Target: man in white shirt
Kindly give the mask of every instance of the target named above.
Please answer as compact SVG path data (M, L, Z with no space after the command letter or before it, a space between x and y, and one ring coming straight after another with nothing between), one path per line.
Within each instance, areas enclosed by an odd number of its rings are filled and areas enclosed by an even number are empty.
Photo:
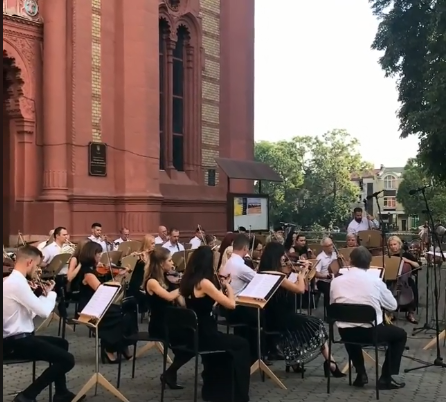
M42 260L41 267L48 266L54 258L58 255L63 253L63 249L67 241L68 235L67 229L64 227L57 227L54 231L53 236L54 240L42 250L43 258L43 262ZM63 275L67 274L68 269L68 265L63 267L59 273L59 275Z
M111 251L113 250L113 246L107 241L107 237L104 235L102 235L102 225L96 222L91 225L91 230L92 234L88 239L101 245L103 252Z
M184 246L180 243L179 242L180 233L178 229L172 228L169 233L169 241L165 242L162 247L168 249L172 255L177 252L179 251L183 251L185 250Z
M330 237L325 237L321 242L323 249L321 253L315 258L319 261L316 267L316 272L315 277L317 280L317 287L320 292L324 295L324 305L326 309L330 302L330 286L332 278L332 275L329 270L331 263L337 259L337 254L334 250L334 246L333 241Z
M66 373L73 368L75 363L73 355L68 352L68 342L64 339L58 337L33 335L35 329L33 319L36 315L45 318L49 317L55 307L56 299L56 293L52 290L54 286L53 282L45 288L39 297L32 291L26 277L34 277L43 255L35 246L24 246L17 251L15 267L11 275L4 280L3 285L3 342L4 358L21 359L48 362L52 364L27 388L16 396L12 402L35 402L38 395L48 386L54 382L56 390L53 402L69 402L76 396L66 388Z
M354 218L349 224L347 229L347 233L351 233L358 234L358 232L363 231L374 229L379 229L379 222L371 216L367 214L364 218L362 208L358 207L353 210Z
M129 237L129 229L124 227L120 229L120 237L113 242L114 249L117 250L120 244L122 243L130 240Z
M205 238L205 234L204 230L200 227L197 227L195 234L195 236L188 242L192 245L191 249L195 249L199 248L202 244L202 243Z
M356 268L350 268L348 272L332 280L330 296L331 304L337 303L344 304L359 304L372 306L376 310L377 326L377 334L378 342L387 342L388 346L379 381L379 387L384 390L404 388L405 383L399 383L393 379L391 375L398 375L400 368L401 360L407 340L407 334L405 330L394 325L383 325L383 309L394 312L397 308L397 302L382 279L377 276L367 274L373 257L366 248L362 246L354 249L350 255L351 266ZM336 322L340 336L346 342L359 342L373 344L374 332L370 324L361 324L342 322ZM368 383L361 346L350 344L344 345L357 372L357 377L353 384L358 387L362 387Z
M167 235L167 228L164 226L159 226L158 229L158 235L159 236L155 237L155 244L162 244L166 243L169 239Z

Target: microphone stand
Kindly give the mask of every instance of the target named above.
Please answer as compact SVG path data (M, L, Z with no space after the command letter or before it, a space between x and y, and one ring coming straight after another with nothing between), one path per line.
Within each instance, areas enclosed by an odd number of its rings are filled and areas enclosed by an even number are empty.
M430 363L416 359L422 364L422 366L404 370L405 373L431 367L435 367L446 368L446 365L441 355L440 342L440 334L439 311L439 286L438 281L440 276L438 272L439 268L436 256L436 248L438 245L443 261L445 261L445 257L441 247L441 245L439 237L435 230L435 225L432 213L429 206L425 193L425 189L423 187L421 191L426 208L431 228L431 237L433 249L433 261L434 283L434 301L435 319L436 357L434 361Z
M381 242L382 260L383 268L385 264L385 251L387 243L387 239L386 232L384 224L382 217L382 213L381 207L378 200L378 195L373 196L375 199L378 211L378 219L380 227L381 237ZM390 257L390 253L388 253L389 258Z

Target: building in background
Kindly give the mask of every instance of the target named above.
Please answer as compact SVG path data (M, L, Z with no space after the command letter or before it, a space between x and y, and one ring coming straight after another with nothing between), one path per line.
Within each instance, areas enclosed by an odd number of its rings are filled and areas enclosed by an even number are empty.
M221 176L214 159L218 157L252 161L254 141L254 0L131 0L62 0L29 1L3 0L3 104L3 242L20 231L26 234L45 234L55 226L66 225L74 236L85 236L92 222L101 221L107 234L113 234L122 226L129 227L133 234L153 232L160 223L192 232L198 223L208 230L217 233L226 231L227 180ZM231 191L249 192L253 183L239 180Z
M406 231L418 226L418 217L410 216L406 214L402 205L397 202L397 193L399 185L402 180L403 167L386 167L382 164L379 169L375 169L371 171L365 172L362 175L352 174L352 180L358 187L358 202L353 206L359 206L364 207L363 201L370 195L381 191L378 200L381 210L383 221L388 223L392 230ZM366 202L366 208L368 213L374 216L378 217L378 208L376 204L376 200L374 198Z

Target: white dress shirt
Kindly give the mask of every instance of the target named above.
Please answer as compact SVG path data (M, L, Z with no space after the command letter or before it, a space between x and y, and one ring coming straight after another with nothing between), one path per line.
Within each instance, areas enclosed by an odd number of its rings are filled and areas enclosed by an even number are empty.
M191 249L196 249L200 247L202 243L202 240L196 236L189 241L189 242L192 246Z
M46 246L48 242L48 239L47 241L43 241L38 244L37 247L40 251L44 251L43 250Z
M116 239L113 243L113 248L116 252L118 249L120 244L127 241L131 241L130 239L124 240L120 237L121 238Z
M185 250L184 246L180 243L173 244L169 241L168 241L161 247L168 249L172 255L177 252L179 251L183 251Z
M155 239L155 244L162 244L166 242L159 236L158 235Z
M100 245L101 245L103 252L112 251L112 249L108 249L108 246L106 241L102 240L102 238L101 237L97 238L92 235L89 237L88 238L89 240L97 243Z
M56 302L56 293L52 291L46 296L37 297L31 289L25 277L18 270L14 270L3 282L3 338L24 333L31 333L35 330L33 319L36 315L43 318L48 318L54 309Z
M358 232L373 229L378 229L379 227L379 223L377 220L373 220L369 221L368 217L363 217L361 221L362 222L358 222L354 219L350 222L347 229L347 233L352 234L358 234Z
M225 276L230 275L231 282L231 286L234 292L235 296L237 296L255 276L256 272L246 265L244 259L238 255L233 254L228 260L224 267L220 271L220 275Z
M326 254L323 250L316 258L319 262L320 261L316 266L316 272L320 273L322 275L328 275L330 273L329 270L330 265L333 261L337 259L337 253L333 251L331 255ZM322 279L318 278L318 281L323 281L327 282L332 280L330 279Z
M365 269L355 268L350 268L348 272L335 278L331 283L330 294L330 303L356 304L360 304L372 306L375 310L377 315L377 325L383 323L383 315L382 308L391 311L397 310L397 302L391 292L387 287L384 281L375 275L369 275ZM370 327L370 324L358 324L354 323L336 322L338 328L365 327Z
M54 241L51 243L42 250L43 258L42 262L48 265L57 255L64 253L64 246L61 247ZM57 275L66 275L68 271L68 264L66 264L60 271Z

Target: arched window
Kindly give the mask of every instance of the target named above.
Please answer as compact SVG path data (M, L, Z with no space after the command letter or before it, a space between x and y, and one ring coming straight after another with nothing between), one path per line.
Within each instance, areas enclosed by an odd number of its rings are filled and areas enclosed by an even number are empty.
M396 188L396 177L392 175L388 175L384 177L384 189L387 190L395 190Z

